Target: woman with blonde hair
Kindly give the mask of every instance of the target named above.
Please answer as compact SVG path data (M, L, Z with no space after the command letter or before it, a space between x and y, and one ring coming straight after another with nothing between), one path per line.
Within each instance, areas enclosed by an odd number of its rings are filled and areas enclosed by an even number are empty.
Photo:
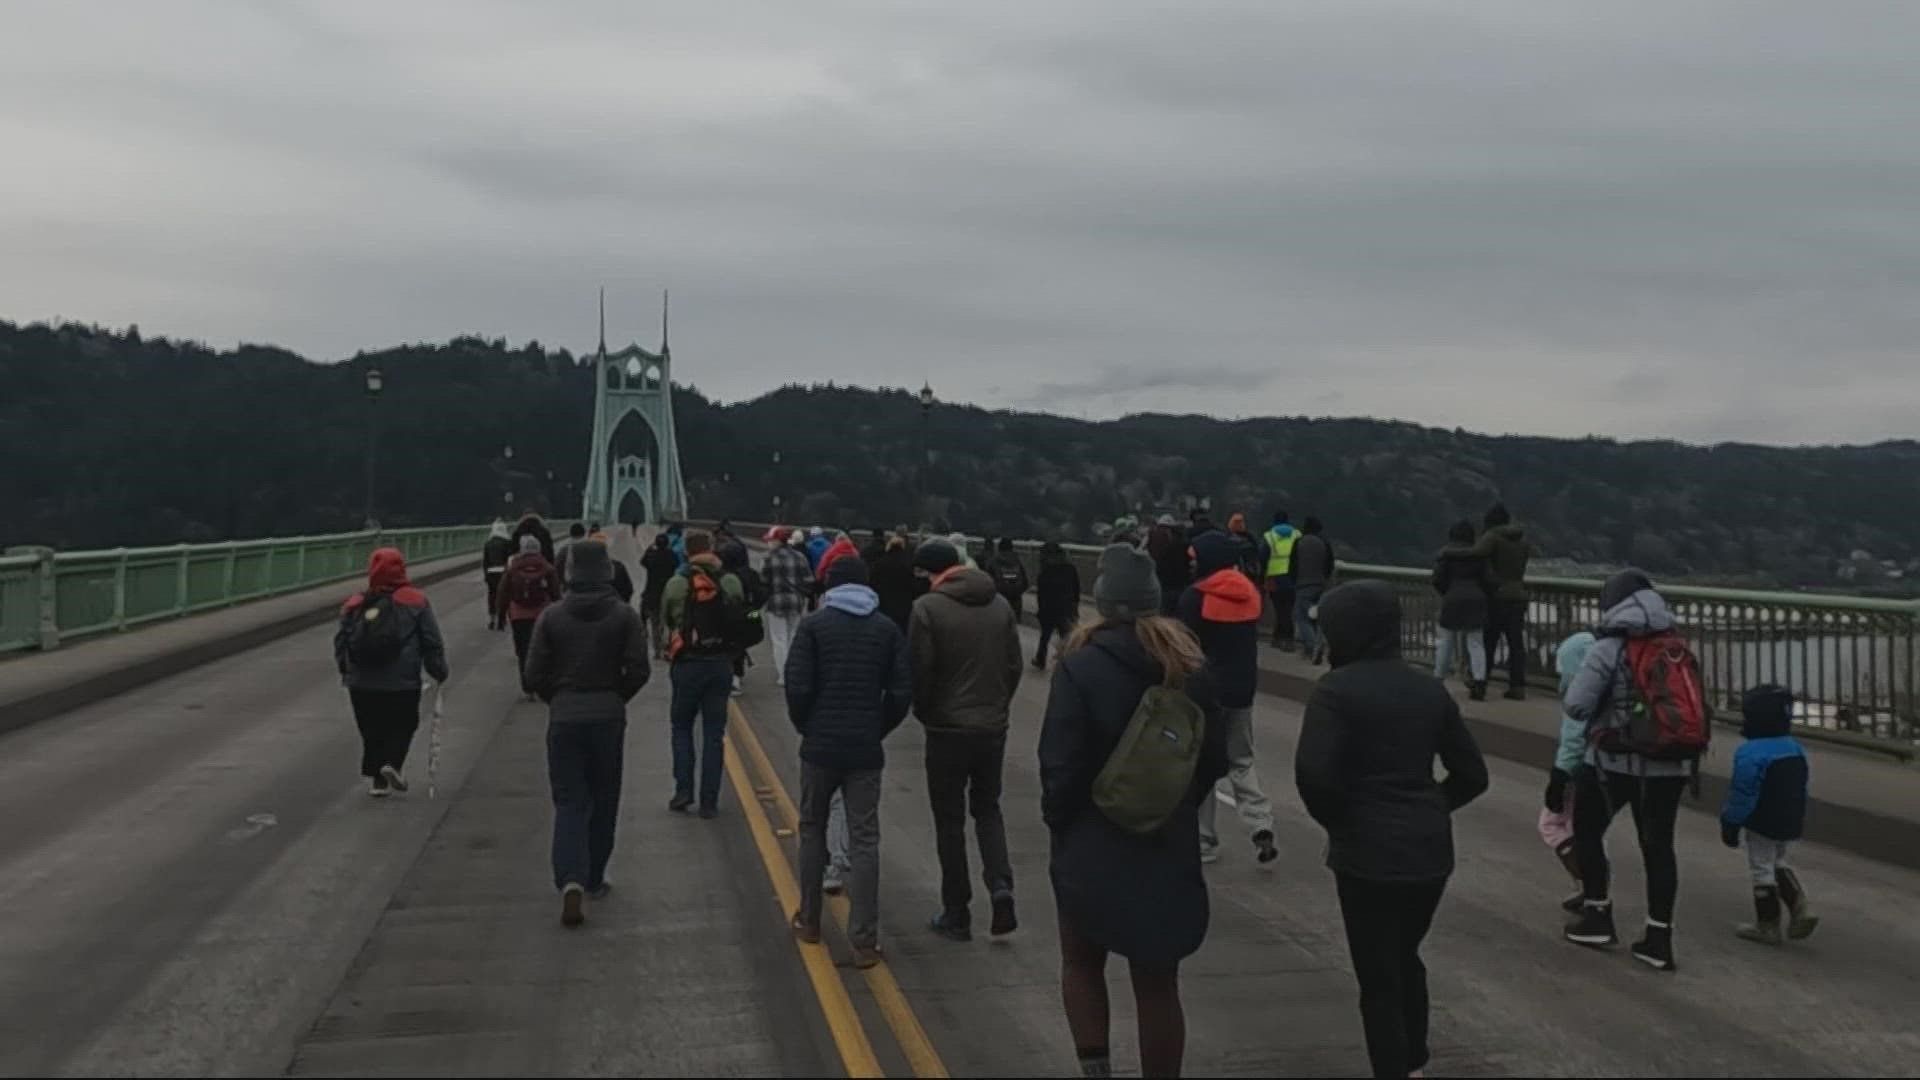
M1178 964L1203 942L1209 918L1208 896L1200 860L1197 807L1227 769L1225 734L1198 642L1184 624L1156 615L1161 601L1153 561L1144 551L1116 544L1103 555L1094 594L1101 620L1072 634L1054 674L1039 746L1043 817L1052 835L1050 873L1056 899L1062 955L1062 998L1084 1076L1109 1077L1109 1001L1104 969L1110 952L1128 958L1139 1021L1140 1068L1144 1076L1178 1076L1184 1052L1185 1026L1178 990ZM1198 760L1187 796L1158 830L1145 835L1122 829L1093 804L1093 786L1149 687L1180 684L1207 717Z

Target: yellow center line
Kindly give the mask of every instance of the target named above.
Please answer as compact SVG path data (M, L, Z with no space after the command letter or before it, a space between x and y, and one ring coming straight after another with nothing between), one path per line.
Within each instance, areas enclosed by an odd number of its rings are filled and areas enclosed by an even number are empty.
M862 1078L884 1076L860 1019L825 947L807 945L795 942L848 1076ZM793 871L773 834L773 830L735 753L724 754L727 772L783 912L783 925L799 905L799 889Z
M918 1078L945 1078L950 1075L884 959L864 973L870 992L914 1073ZM771 790L774 801L788 828L798 832L799 820L797 809L753 729L744 708L736 701L730 701L733 729L740 736L735 742L752 762L754 770ZM849 904L845 897L830 897L827 906L844 932L849 920Z

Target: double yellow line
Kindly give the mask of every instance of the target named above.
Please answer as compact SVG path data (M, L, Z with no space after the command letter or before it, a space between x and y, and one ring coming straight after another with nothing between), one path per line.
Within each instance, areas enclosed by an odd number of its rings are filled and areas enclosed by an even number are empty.
M799 825L798 811L738 701L729 703L730 719L725 767L784 915L790 916L799 909L799 885L793 864L781 847L780 837L796 835ZM849 1077L884 1077L864 1027L825 943L810 945L794 940L845 1068ZM948 1078L949 1074L884 960L864 972L868 989L916 1078ZM827 907L844 933L850 917L846 897L829 897ZM777 830L760 802L763 794L771 799L783 825ZM757 786L749 776L743 757L761 781Z

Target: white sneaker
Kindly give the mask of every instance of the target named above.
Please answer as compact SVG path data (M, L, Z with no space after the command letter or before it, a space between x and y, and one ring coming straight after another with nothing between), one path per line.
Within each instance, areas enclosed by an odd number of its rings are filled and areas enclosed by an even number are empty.
M389 797L391 793L388 787L382 785L380 780L369 778L369 788L368 793L370 797L377 798L384 798Z
M743 696L744 692L741 677L735 676L732 681L732 695L736 697Z
M408 785L401 773L392 764L382 766L381 773L387 783L387 787L396 792L403 793L408 790Z
M1220 855L1217 847L1202 847L1200 855L1200 861L1204 864L1211 864L1216 863L1219 859Z

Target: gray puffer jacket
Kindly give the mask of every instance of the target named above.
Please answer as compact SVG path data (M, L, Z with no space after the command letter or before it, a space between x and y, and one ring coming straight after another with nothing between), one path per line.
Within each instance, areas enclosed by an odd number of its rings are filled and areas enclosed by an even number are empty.
M1627 727L1637 692L1625 660L1626 640L1672 631L1675 624L1665 599L1653 588L1643 588L1606 610L1596 630L1597 639L1588 651L1563 698L1563 707L1568 716L1587 725L1588 743L1585 762L1607 772L1644 776L1687 776L1693 772L1693 762L1650 760L1632 753L1601 751L1594 746L1594 732Z
M561 602L547 606L533 628L524 671L524 684L550 705L550 719L557 723L582 723L624 719L627 703L650 679L649 646L644 622L638 612L618 597L611 583L576 583Z

